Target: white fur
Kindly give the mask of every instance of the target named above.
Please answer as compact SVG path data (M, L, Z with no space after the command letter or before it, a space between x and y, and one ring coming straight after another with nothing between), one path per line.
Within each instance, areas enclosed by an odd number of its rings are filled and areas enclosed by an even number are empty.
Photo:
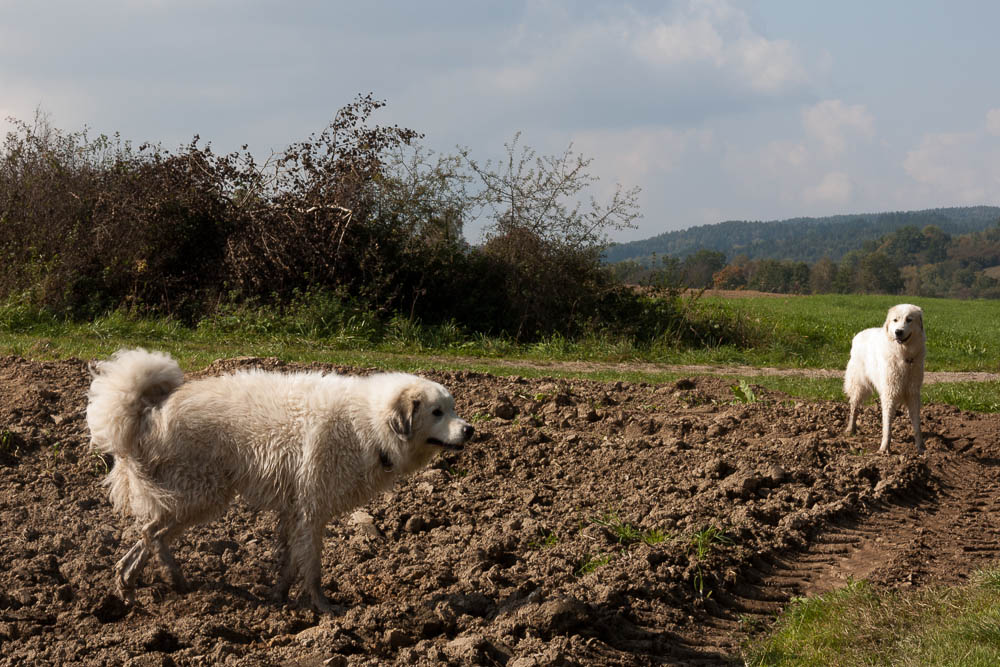
M889 309L885 323L881 328L872 328L861 331L853 339L850 358L845 374L844 390L850 402L850 412L846 431L849 436L855 432L857 411L874 390L878 393L882 411L882 438L879 452L889 452L891 420L897 409L905 403L913 426L915 447L919 453L924 450L920 424L921 388L923 380L925 353L925 335L922 309L910 304L899 304Z
M325 612L331 608L320 587L320 559L324 526L335 515L369 501L401 476L423 467L441 448L460 449L473 433L472 427L454 413L454 399L442 385L408 374L390 373L361 377L317 373L280 374L254 370L185 382L178 364L166 354L124 349L95 366L86 416L96 451L115 456L115 463L106 481L114 507L132 513L141 525L142 537L116 565L116 580L122 594L131 599L136 579L151 554L157 554L178 589L186 583L167 545L187 527L221 515L237 493L255 508L277 511L281 573L275 593L283 600L297 575L313 606Z

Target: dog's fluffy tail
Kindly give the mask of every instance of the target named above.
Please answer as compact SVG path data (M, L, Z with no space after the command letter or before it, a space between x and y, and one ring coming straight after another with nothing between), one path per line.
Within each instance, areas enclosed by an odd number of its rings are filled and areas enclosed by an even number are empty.
M139 518L150 518L171 505L170 496L146 475L143 441L151 410L164 401L183 381L183 373L176 361L167 354L140 349L124 350L115 353L110 359L96 363L91 368L93 378L88 396L87 418L92 445L97 452L115 456L115 464L106 480L113 505L120 510L128 508Z

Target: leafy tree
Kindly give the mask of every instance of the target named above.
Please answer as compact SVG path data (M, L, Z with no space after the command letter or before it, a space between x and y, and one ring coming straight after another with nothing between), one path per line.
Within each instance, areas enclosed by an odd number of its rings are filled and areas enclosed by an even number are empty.
M903 282L898 266L887 257L884 253L879 251L865 255L861 260L858 267L858 283L861 291L868 293L897 294L902 290Z
M713 276L713 287L716 289L738 289L746 286L747 280L742 267L733 264L729 264L718 271Z
M611 288L609 274L603 270L600 259L608 244L607 231L631 228L640 214L637 203L638 189L625 190L619 185L607 201L598 202L588 191L598 179L587 172L592 160L575 153L570 145L561 155L538 156L533 149L519 145L520 137L518 133L505 147L506 155L502 161L481 163L471 158L467 148L460 154L480 186L477 199L488 222L484 232L483 254L497 266L502 280L498 296L505 299L513 335L519 339L562 328L592 314L601 291Z
M810 291L815 294L822 294L834 291L834 284L837 273L837 265L829 258L824 256L811 267L809 281Z
M723 253L706 249L702 249L686 257L683 261L684 280L686 285L693 288L707 288L712 286L713 275L726 265L725 257Z

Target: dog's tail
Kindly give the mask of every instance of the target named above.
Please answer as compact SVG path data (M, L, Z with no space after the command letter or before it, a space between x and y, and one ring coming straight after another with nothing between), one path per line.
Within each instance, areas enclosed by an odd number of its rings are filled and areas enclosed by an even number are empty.
M105 481L109 487L111 500L116 509L122 510L129 507L137 517L150 517L159 513L156 508L165 509L171 505L169 495L154 483L145 472L146 457L143 448L143 436L148 426L151 410L163 402L183 381L183 373L176 361L166 354L138 349L117 351L110 359L91 365L93 379L88 396L87 418L92 445L97 452L115 456L115 465Z

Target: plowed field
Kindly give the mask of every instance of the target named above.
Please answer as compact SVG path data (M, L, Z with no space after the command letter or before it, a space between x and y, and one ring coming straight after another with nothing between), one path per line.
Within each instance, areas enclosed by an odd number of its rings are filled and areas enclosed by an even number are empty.
M460 455L449 453L378 500L330 523L325 543L323 585L338 613L321 617L301 605L273 603L267 594L277 575L272 550L274 519L237 503L222 519L187 532L174 550L193 590L174 593L154 566L147 568L133 608L113 595L112 566L136 538L130 519L113 514L101 481L109 462L90 454L84 414L89 375L83 361L40 362L0 358L0 664L269 665L497 664L521 667L557 664L617 665L739 663L740 642L794 596L830 590L853 576L893 588L960 582L1000 553L1000 418L933 404L924 409L927 455L915 455L907 419L895 419L893 454L878 456L879 419L869 404L856 437L842 435L847 406L842 402L802 402L756 387L753 402L738 402L727 381L705 375L662 385L506 378L463 372L426 373L452 390L460 413L477 426L477 436ZM294 368L273 360L240 359L215 363L202 374L253 365L282 370Z

